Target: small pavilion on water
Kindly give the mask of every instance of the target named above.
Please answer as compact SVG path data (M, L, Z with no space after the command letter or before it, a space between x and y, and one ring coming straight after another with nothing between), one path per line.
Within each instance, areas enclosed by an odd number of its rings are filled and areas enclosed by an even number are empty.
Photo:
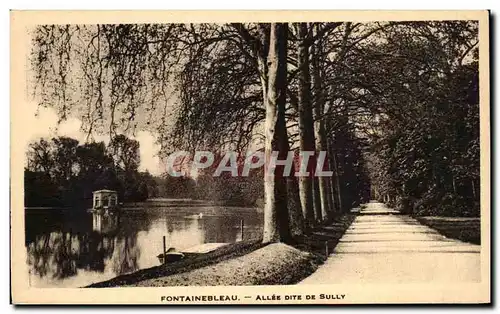
M118 191L102 189L104 190L98 190L93 192L93 209L105 208L109 208L114 207L118 205L118 197L117 192Z

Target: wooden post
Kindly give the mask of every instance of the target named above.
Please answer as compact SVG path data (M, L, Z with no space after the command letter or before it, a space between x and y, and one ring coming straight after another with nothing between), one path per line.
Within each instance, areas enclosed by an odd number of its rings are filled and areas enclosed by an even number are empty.
M244 233L244 221L242 218L240 221L240 229L241 237L241 241L243 241Z
M328 259L329 253L328 241L325 241L325 250L326 256Z
M475 200L477 199L476 194L476 190L474 182L474 179L471 179L472 187L472 191L474 200Z
M163 236L163 264L166 264L166 236Z

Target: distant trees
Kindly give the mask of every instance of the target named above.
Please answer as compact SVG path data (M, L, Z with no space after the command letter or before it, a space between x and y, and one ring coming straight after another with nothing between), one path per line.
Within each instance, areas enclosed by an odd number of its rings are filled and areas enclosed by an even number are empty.
M115 189L121 192L119 196L123 201L124 191L118 188L119 184L112 157L106 153L106 146L104 142L92 142L79 145L76 150L77 162L74 166L75 168L75 176L74 185L71 189L71 196L69 196L69 200L64 202L68 206L78 206L79 202L82 205L89 205L89 200L91 200L93 191L101 189ZM57 182L62 186L66 186L66 182ZM71 159L71 156L66 157Z
M165 174L161 176L160 186L161 192L160 196L168 198L196 198L197 191L196 190L196 184L195 180L188 176L180 176L176 177Z
M25 206L56 206L87 207L91 205L92 192L99 189L113 189L118 191L120 200L127 201L133 201L144 200L157 194L157 188L153 177L147 172L139 172L139 145L137 141L119 135L111 140L107 148L104 142L94 142L79 144L77 140L66 137L56 137L51 140L41 139L30 144L27 154L27 165L25 169Z
M240 176L241 172L241 166L238 172L239 176L233 176L228 172L222 172L220 176L213 175L221 160L219 155L212 166L204 169L199 169L196 178L194 189L194 198L208 200L216 201L224 204L238 206L262 206L264 199L264 186L261 184L264 179L264 168L250 169L248 176Z
M416 215L438 215L464 216L479 215L479 102L477 22L470 21L446 22L408 23L384 32L382 43L365 47L357 52L363 54L349 61L360 65L372 91L365 101L371 102L377 124L370 138L372 149L369 157L372 183L377 190L377 197Z
M120 133L112 138L107 148L108 153L113 159L117 178L121 184L124 192L123 199L128 200L147 199L147 190L139 175L138 170L140 164L139 143L138 141L131 139Z

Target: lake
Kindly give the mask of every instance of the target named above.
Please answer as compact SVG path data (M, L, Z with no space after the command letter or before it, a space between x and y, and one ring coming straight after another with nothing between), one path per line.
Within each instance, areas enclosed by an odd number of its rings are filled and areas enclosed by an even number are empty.
M166 236L167 248L173 247L180 251L203 243L233 243L242 240L241 219L244 225L243 240L257 239L262 236L263 215L254 208L214 206L205 205L199 202L180 202L173 200L162 200L155 202L150 202L123 209L120 213L113 216L106 216L74 210L57 210L29 209L25 210L26 237L25 241L30 285L36 287L80 287L96 282L107 280L120 275L159 265L157 255L163 252L163 236Z

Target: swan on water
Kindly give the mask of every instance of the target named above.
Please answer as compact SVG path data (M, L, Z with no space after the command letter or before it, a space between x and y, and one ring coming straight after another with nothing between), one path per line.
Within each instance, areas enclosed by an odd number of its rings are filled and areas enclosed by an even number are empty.
M186 217L186 218L193 219L202 219L203 217L203 213L198 213L200 214L194 214L187 216Z

